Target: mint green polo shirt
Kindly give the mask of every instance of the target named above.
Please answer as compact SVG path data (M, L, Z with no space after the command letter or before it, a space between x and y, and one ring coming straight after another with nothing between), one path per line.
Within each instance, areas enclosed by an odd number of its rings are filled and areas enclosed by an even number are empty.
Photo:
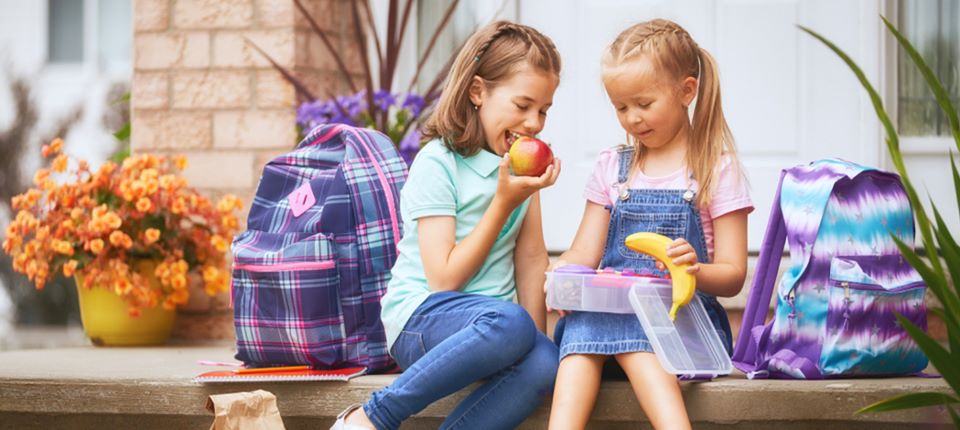
M466 158L448 149L438 140L433 140L419 151L409 171L408 178L401 192L400 209L405 233L399 244L399 257L393 268L386 295L381 300L382 314L389 350L414 312L431 294L423 268L419 244L418 218L430 216L451 216L456 218L456 242L460 243L475 228L494 197L497 186L500 157L485 150ZM529 198L512 212L482 266L460 291L512 301L516 295L514 253L517 240L529 202Z

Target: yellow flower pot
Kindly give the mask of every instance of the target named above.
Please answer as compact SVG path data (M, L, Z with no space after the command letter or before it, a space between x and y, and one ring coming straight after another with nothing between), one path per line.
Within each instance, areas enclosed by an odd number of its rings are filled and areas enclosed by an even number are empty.
M96 346L139 346L164 344L171 334L177 312L165 310L163 307L143 308L140 316L132 317L128 313L129 305L110 288L95 286L89 289L83 287L83 278L78 273L75 277L78 290L81 319L85 333ZM142 276L149 276L151 283L157 282L152 269L155 265L151 262L137 266Z

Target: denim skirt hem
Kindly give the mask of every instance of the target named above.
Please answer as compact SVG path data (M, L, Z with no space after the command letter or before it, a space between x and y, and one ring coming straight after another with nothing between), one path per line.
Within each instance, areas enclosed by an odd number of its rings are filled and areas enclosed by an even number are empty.
M613 355L635 352L653 352L651 344L645 340L632 340L634 341L602 342L566 343L561 346L560 353L561 361L566 355L573 354Z

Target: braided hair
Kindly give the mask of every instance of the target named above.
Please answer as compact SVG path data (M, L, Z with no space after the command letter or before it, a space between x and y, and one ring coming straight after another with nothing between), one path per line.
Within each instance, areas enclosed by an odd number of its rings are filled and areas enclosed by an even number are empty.
M423 132L424 141L440 138L449 149L467 157L475 154L485 146L484 132L474 107L469 98L469 89L474 77L480 77L490 90L504 80L508 79L525 65L541 71L558 75L561 67L559 53L551 39L531 27L506 21L495 21L481 28L470 37L454 61L436 108L426 121Z

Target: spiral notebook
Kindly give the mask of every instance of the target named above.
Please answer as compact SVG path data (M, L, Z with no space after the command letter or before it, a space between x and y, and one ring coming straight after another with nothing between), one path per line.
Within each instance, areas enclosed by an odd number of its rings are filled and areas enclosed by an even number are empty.
M218 383L241 382L267 382L290 381L346 381L357 376L364 375L368 369L364 367L349 368L326 370L317 370L313 369L286 371L275 371L252 373L239 373L233 370L216 371L204 372L191 380L196 383Z

